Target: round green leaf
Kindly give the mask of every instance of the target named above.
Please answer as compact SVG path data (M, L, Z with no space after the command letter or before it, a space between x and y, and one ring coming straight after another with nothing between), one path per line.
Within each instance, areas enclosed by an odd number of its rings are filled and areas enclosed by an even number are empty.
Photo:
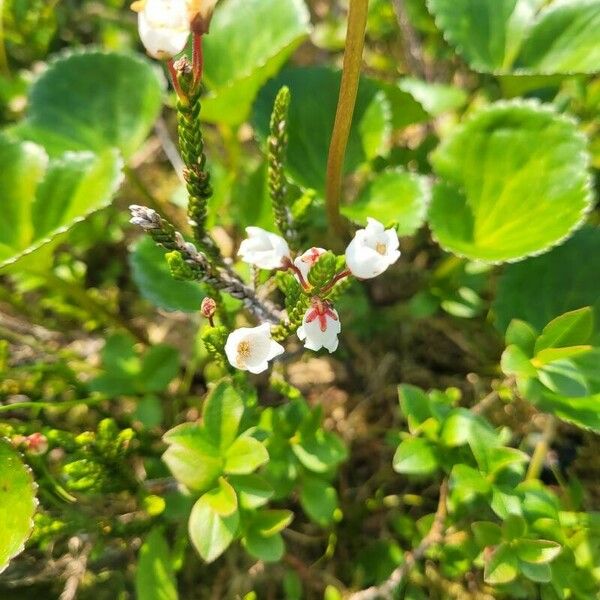
M118 148L126 159L140 149L160 112L164 81L157 68L149 61L141 56L102 51L97 49L85 49L61 54L51 62L47 70L37 79L30 91L27 117L23 125L17 128L21 136L41 144L51 156L57 156L68 150L92 150L98 152L111 148Z
M310 519L321 526L325 527L333 523L336 511L338 507L338 497L336 489L326 481L315 477L306 476L303 480L300 495L300 502L303 509Z
M375 178L363 191L354 203L341 207L344 215L362 224L366 224L367 217L372 217L386 224L398 223L398 235L411 235L423 224L426 215L430 192L426 179L398 168L388 170L378 174Z
M518 573L518 560L512 548L506 544L500 544L485 563L484 578L487 584L494 585L505 584L514 580Z
M98 155L88 152L67 152L59 159L49 160L44 150L31 142L19 142L0 135L0 185L2 206L7 217L0 224L0 267L13 263L47 244L93 212L105 207L110 203L121 182L121 162L115 151L107 150Z
M555 318L567 312L587 306L593 306L596 325L600 322L600 241L600 229L584 228L565 243L546 254L512 265L507 265L499 281L497 294L493 307L497 327L504 332L511 320L517 318L529 323L539 330ZM600 328L596 326L597 335Z
M229 447L225 455L225 461L224 472L232 474L248 474L254 471L269 460L269 455L267 450L263 444L255 438L247 436L243 437L241 436Z
M166 251L158 246L149 236L143 236L135 245L129 255L129 261L133 279L138 287L142 296L155 306L170 311L195 312L199 310L202 300L207 295L202 286L197 282L176 280L172 276L165 258Z
M243 539L242 542L247 552L258 559L267 562L276 562L281 559L285 551L285 545L282 537L279 533L269 536L263 536L258 532L251 528Z
M435 170L442 180L434 189L429 218L434 237L447 250L459 255L486 262L516 261L532 254L540 253L563 240L580 225L592 204L590 176L588 170L589 159L584 136L579 133L574 122L535 102L513 101L498 103L479 110L443 142L431 157Z
M409 438L400 443L395 453L393 460L393 468L398 473L414 475L425 475L430 474L436 471L438 467L438 460L435 448L429 441L423 438Z
M288 121L289 145L286 165L291 176L300 185L323 192L325 187L326 166L339 93L340 73L331 69L322 67L286 69L262 89L256 100L254 118L258 133L265 140L269 133L269 120L275 96L282 85L287 85L291 92L291 102ZM346 155L345 173L351 172L367 161L384 152L389 142L391 114L388 101L381 89L373 80L362 77Z
M4 570L12 558L23 551L24 545L31 533L33 526L33 518L37 505L35 493L36 487L30 470L22 461L17 451L6 441L0 439L0 573Z
M303 0L225 0L219 4L211 24L210 34L204 40L205 64L204 78L212 92L203 102L202 119L238 125L247 117L256 94L263 84L279 70L309 32L309 15Z

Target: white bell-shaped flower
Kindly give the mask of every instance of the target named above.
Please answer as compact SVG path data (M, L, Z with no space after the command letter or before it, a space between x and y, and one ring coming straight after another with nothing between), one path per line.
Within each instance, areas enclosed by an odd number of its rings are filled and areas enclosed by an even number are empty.
M238 255L246 262L263 269L270 270L284 267L285 263L291 261L290 250L286 241L281 237L258 227L247 227L246 231L249 237L241 243Z
M305 281L307 281L309 272L319 259L321 255L327 251L323 248L313 247L305 252L294 260L294 264L299 270Z
M271 336L271 326L267 323L251 328L239 328L229 334L225 347L225 352L231 365L238 369L250 371L252 373L257 374L267 370L269 361L284 352L283 346L273 340Z
M346 250L345 255L347 267L356 278L367 279L375 277L383 273L388 267L396 262L400 256L399 247L399 240L395 229L391 228L386 230L380 222L372 218L367 218L368 224L366 228L358 230Z
M317 351L324 347L331 353L336 351L339 343L338 336L341 331L341 325L337 311L331 307L329 303L318 298L313 298L312 305L307 311L304 316L302 325L298 328L297 333L299 340L304 341L305 348L310 350Z
M190 32L190 9L188 0L140 0L131 7L138 12L138 29L141 40L150 56L160 59L169 59L181 52L185 48Z

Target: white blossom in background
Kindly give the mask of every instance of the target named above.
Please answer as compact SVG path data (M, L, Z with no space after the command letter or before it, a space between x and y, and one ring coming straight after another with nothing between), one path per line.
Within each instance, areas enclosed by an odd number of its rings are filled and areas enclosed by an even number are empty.
M238 369L250 371L251 373L258 374L268 369L268 362L285 351L283 347L271 338L271 326L266 323L257 327L251 328L239 328L229 334L225 347L225 352L231 365Z
M243 261L263 269L268 270L280 268L291 261L290 249L286 241L281 237L258 227L246 227L248 238L241 243L238 254Z
M304 315L303 323L297 331L298 338L303 341L306 349L317 351L324 347L331 353L336 351L339 343L338 336L341 331L341 325L337 311L330 306L330 304L317 298L314 298L311 306Z
M300 271L305 281L307 281L309 272L319 259L321 255L327 251L323 248L313 247L305 252L294 260L294 264Z
M381 275L388 267L396 262L400 256L398 236L394 228L385 230L383 224L372 218L367 218L368 224L366 228L358 230L346 250L345 256L347 267L356 278L367 279Z
M149 55L162 60L171 58L185 49L191 29L189 0L140 0L131 6L138 14L138 29L141 40Z

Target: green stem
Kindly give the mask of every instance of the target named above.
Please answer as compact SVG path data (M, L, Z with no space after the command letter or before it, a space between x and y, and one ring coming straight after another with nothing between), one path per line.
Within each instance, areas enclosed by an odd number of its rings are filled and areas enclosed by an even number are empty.
M530 480L538 479L542 471L546 457L555 434L557 425L556 420L552 415L546 415L546 423L541 437L534 450L525 479Z
M6 50L5 44L4 27L4 0L0 0L0 73L8 77L10 76L10 72Z
M344 222L340 214L340 202L342 189L344 161L357 97L361 69L368 10L368 0L350 0L349 6L348 25L339 98L330 147L327 166L326 205L330 231L341 237L345 234Z

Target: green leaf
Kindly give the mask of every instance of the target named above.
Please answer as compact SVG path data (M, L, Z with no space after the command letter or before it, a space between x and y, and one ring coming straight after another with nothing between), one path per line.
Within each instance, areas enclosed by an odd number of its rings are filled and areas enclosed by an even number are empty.
M171 560L169 548L161 529L155 526L149 533L140 549L135 581L137 597L149 600L178 600L178 595L175 574Z
M208 294L201 284L190 281L175 280L172 276L165 258L166 251L160 247L148 236L143 236L134 246L129 255L129 263L132 273L132 277L143 297L157 307L170 311L195 312L199 310L203 298Z
M591 307L587 307L566 313L554 319L544 328L535 345L535 351L536 355L540 352L546 349L562 348L586 344L588 343L592 334L594 325L594 316Z
M435 447L428 440L421 438L408 438L400 443L393 457L393 468L397 473L415 475L426 475L434 473L439 468L439 463Z
M30 142L18 142L0 134L0 188L2 192L2 204L5 217L0 224L0 268L16 261L40 248L67 231L74 225L92 213L108 205L120 184L121 163L114 151L106 151L100 156L90 152L68 153L61 158L49 161L43 149Z
M491 488L490 484L481 472L465 464L458 464L453 467L451 474L450 485L453 498L460 502L469 502L475 496L488 494Z
M398 235L410 235L415 233L421 226L425 220L430 194L429 186L424 178L412 173L407 172L400 168L395 168L384 171L376 175L372 182L364 189L354 203L342 206L342 213L349 218L365 226L367 217L372 217L385 224L398 223Z
M478 544L483 547L499 545L502 540L502 531L500 526L495 523L486 521L482 521L478 522L471 523L471 528Z
M292 444L292 450L298 459L306 469L316 473L324 473L334 468L347 458L347 451L344 444L339 437L330 432L319 430L311 434L304 434L298 443Z
M283 509L278 510L265 510L257 511L253 517L251 527L262 536L269 537L280 532L288 526L292 522L294 515L292 511Z
M242 543L247 552L258 559L267 562L278 562L282 558L285 551L285 545L281 534L277 533L271 536L264 536L250 528L242 540Z
M516 64L517 67L528 72L548 74L561 73L594 73L600 71L600 40L598 34L600 27L600 6L596 0L571 0L570 2L556 3L548 7L539 14L535 24L531 29L524 43Z
M244 411L244 402L238 392L230 382L220 382L212 391L205 401L203 412L203 421L206 431L216 446L222 450L226 450L236 439L239 427Z
M578 232L563 245L542 256L531 258L515 265L507 265L499 281L497 294L493 307L498 329L504 330L512 318L523 319L539 330L553 319L567 312L587 306L593 306L595 323L600 323L600 279L597 275L600 270L600 228L587 227ZM600 339L600 331L596 331L595 341ZM561 290L569 293L556 293Z
M398 389L401 408L402 412L407 420L410 432L414 434L418 427L424 423L428 419L432 416L429 398L423 390L415 386L405 384L401 384Z
M177 376L180 366L180 359L179 352L173 347L163 344L156 344L149 348L142 358L141 371L139 377L139 381L142 388L145 392L159 392L164 391L172 380Z
M265 505L274 494L274 488L263 478L253 474L247 475L232 475L227 478L236 491L241 507L248 509L254 509Z
M520 540L516 546L516 553L519 559L528 563L541 564L548 563L555 559L561 551L561 545L555 542L547 540Z
M20 136L41 144L51 156L58 156L68 150L90 150L100 153L112 148L118 148L126 160L140 149L160 112L164 81L156 67L149 61L139 55L105 52L95 49L86 49L58 55L30 89L27 118L17 129Z
M536 355L532 362L538 369L543 366L557 361L576 357L591 351L593 347L589 345L583 345L581 346L574 346L563 348L550 348L542 350Z
M513 550L508 544L500 544L486 562L484 572L484 578L485 582L491 585L499 585L509 583L515 579L518 573L518 562Z
M229 546L237 534L239 526L239 514L238 510L227 516L222 516L215 511L205 495L197 501L192 509L189 521L189 532L192 543L202 558L209 563L217 559Z
M434 236L444 249L469 258L491 263L513 261L541 252L560 242L582 224L584 216L591 206L590 183L585 139L570 119L556 113L550 107L531 102L500 102L477 111L442 142L431 157L435 169L442 180L434 189L429 218Z
M410 94L423 108L429 115L436 117L448 112L461 108L467 102L468 96L466 92L460 88L446 84L434 83L425 81L411 77L403 77L398 83L398 87L402 90Z
M429 0L428 4L436 19L436 24L442 31L446 39L469 64L475 70L498 73L541 74L545 75L577 73L593 73L600 70L600 43L597 33L600 23L600 8L595 0L573 0L555 3L543 8L544 0Z
M226 0L218 4L211 24L210 35L205 36L204 46L205 58L204 76L211 93L203 101L202 118L208 121L238 125L246 119L256 94L266 81L275 75L309 32L309 15L303 0Z
M252 437L247 436L240 437L226 450L224 472L232 474L250 474L269 460L269 455L263 443Z
M161 399L154 395L146 395L138 401L134 414L134 418L140 421L145 428L154 428L160 426L163 420L164 414Z
M533 356L536 341L538 334L536 330L529 324L519 319L513 319L506 330L505 339L507 346L514 345L520 348L526 356Z
M257 98L254 111L254 122L260 136L264 141L269 133L269 120L275 96L282 86L289 86L291 93L291 102L288 121L289 143L286 166L291 176L299 185L314 189L324 194L327 159L339 93L340 73L325 67L288 68L263 88ZM362 78L360 83L353 123L351 128L345 162L345 173L350 173L379 153L384 153L388 146L390 131L388 124L389 104L384 94L373 80Z
M7 442L0 438L0 573L4 570L12 558L23 551L25 543L30 536L33 528L33 517L37 506L36 493L36 487L30 470L23 462L18 452Z
M312 521L323 527L327 527L334 522L336 513L338 506L338 497L336 489L327 482L316 477L307 476L303 479L299 497L302 508Z
M238 502L236 492L230 483L221 477L218 482L218 487L208 491L203 496L206 502L215 513L223 517L229 516L238 510Z
M176 427L165 434L164 440L169 446L163 455L163 459L177 480L192 490L202 491L208 488L215 482L222 471L223 463L219 450L212 442L208 435L198 426L190 423L186 423Z
M512 541L521 538L525 534L527 527L525 519L519 515L509 515L504 521L502 525L502 533L505 541Z
M473 435L474 431L477 432L475 425L478 420L477 416L466 409L459 408L452 411L443 423L440 436L441 441L447 446L451 447L455 447L463 445L469 442Z
M541 563L543 564L536 564L520 561L519 565L519 569L523 575L524 575L529 579L535 582L542 583L550 582L552 578L552 571L549 564Z

